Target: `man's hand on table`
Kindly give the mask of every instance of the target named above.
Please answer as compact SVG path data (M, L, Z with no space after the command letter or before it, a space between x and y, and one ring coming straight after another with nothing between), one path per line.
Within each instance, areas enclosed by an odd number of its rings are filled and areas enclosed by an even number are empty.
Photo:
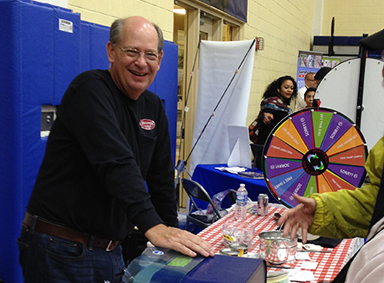
M149 229L145 234L148 240L154 245L159 247L168 248L182 253L191 257L195 257L198 253L205 257L214 256L214 252L210 244L203 239L187 231L176 228L166 226L162 224L159 224Z
M284 212L280 218L277 223L280 226L284 224L283 236L287 236L290 231L292 240L296 235L297 231L301 226L302 236L302 241L304 245L307 241L307 232L312 223L313 219L316 209L316 201L312 198L308 198L299 196L296 194L294 194L294 198L299 204L295 207Z

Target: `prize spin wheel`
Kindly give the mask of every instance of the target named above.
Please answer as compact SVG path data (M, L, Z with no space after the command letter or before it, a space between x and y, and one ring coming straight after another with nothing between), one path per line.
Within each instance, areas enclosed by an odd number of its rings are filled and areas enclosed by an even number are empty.
M298 203L293 199L293 194L296 193L301 196L307 196L313 193L319 193L336 191L340 189L348 189L352 190L362 185L366 174L364 166L367 155L367 147L363 136L354 123L342 114L328 108L308 108L291 114L281 121L272 131L265 144L263 154L263 171L265 180L270 191L277 200L288 207L295 207Z

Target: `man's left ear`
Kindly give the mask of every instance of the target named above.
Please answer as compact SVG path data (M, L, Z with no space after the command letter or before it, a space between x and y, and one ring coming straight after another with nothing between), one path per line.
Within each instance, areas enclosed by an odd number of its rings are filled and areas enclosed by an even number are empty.
M109 62L112 63L114 62L114 54L116 50L115 49L115 48L111 42L109 41L106 46L106 49Z
M164 55L164 51L162 50L159 55L158 67L157 71L158 70L160 69L160 65Z

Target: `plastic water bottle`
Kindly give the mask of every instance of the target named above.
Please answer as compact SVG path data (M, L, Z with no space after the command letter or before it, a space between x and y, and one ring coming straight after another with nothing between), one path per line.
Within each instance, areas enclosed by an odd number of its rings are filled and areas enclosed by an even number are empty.
M240 184L240 186L236 194L236 201L235 218L238 220L242 220L246 218L247 214L246 208L248 197L248 193L245 187L245 184Z
M124 271L125 271L122 279L122 283L132 283L134 280L134 278L129 271L127 267Z

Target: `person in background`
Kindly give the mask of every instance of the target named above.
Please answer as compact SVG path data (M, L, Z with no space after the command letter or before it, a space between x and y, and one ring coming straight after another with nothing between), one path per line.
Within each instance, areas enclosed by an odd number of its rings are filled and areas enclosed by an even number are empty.
M304 100L306 104L306 108L313 107L313 103L315 94L316 92L316 88L308 88L305 93L304 96Z
M159 27L144 18L136 16L117 20L111 25L109 41L106 48L110 66L109 70L91 70L78 75L70 84L63 98L49 136L44 157L27 208L18 242L20 253L20 262L26 282L121 282L125 266L120 243L136 226L154 246L172 249L193 257L198 253L204 256L214 256L211 246L201 238L186 231L178 229L176 194L174 188L174 173L167 119L162 100L147 89L154 79L162 61L163 34Z
M305 85L299 89L296 98L291 100L290 107L294 112L298 110L306 107L306 103L304 100L304 95L307 89L310 88L315 88L317 87L317 83L314 77L315 77L315 73L313 72L308 72L305 76Z
M249 127L250 138L253 143L263 146L273 128L285 117L293 111L287 106L290 104L292 97L296 97L297 93L297 85L295 81L292 77L287 75L288 76L283 76L272 82L267 88L263 95L264 100L261 102L260 111L257 118L253 121Z
M316 87L318 86L323 79L328 73L328 72L332 70L332 68L330 67L325 67L327 66L320 68L316 73L314 77L315 80L317 85Z

